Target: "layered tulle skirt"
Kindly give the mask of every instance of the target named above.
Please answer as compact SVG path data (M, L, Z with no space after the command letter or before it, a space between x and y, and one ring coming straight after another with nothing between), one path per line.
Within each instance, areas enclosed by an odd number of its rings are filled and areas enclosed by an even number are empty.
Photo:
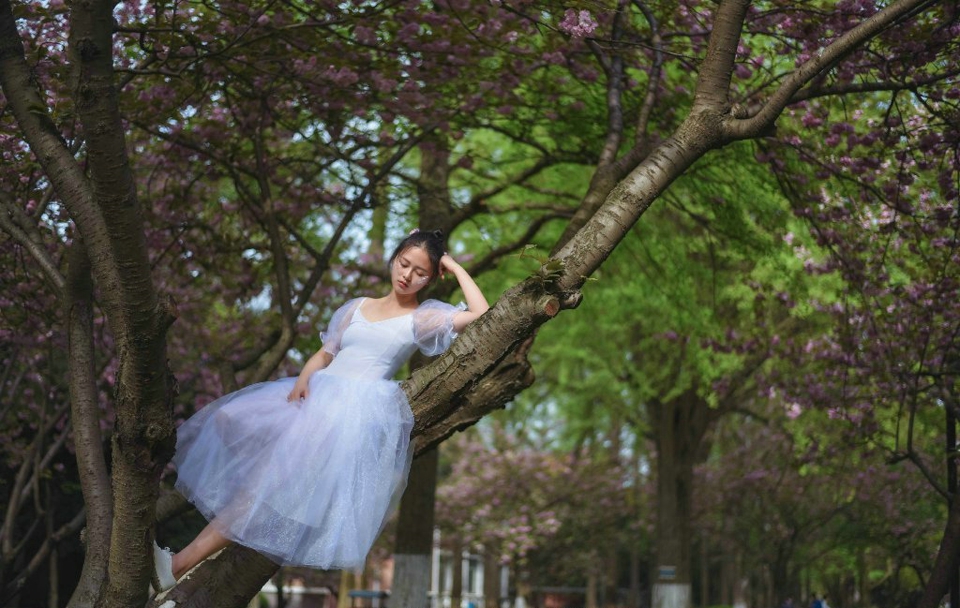
M345 377L318 371L310 379L308 398L298 402L286 401L296 379L291 378L249 386L207 405L179 428L175 461L178 472L176 487L226 537L258 551L281 565L301 565L327 569L358 569L405 488L411 458L410 437L414 419L405 396L395 381Z

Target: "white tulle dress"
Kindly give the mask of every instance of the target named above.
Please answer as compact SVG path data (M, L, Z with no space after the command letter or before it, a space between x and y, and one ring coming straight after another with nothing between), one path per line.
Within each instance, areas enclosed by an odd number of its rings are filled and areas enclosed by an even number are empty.
M454 338L453 317L461 309L432 299L422 303L413 313L378 321L368 321L362 313L364 298L356 298L336 311L323 337L323 349L335 356L331 364L310 377L308 398L298 402L286 401L297 379L287 378L253 385L223 397L202 408L179 428L174 462L178 471L176 486L225 537L256 550L281 565L302 565L325 569L350 569L362 567L367 553L404 489L411 461L410 436L414 418L403 391L392 377L418 347L426 356L442 353Z

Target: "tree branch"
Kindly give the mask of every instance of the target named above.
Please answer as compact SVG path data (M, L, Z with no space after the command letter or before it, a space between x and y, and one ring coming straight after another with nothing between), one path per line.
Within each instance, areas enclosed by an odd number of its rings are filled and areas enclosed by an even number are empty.
M937 3L942 0L897 0L842 35L803 64L788 76L780 87L754 116L740 119L732 118L724 122L724 134L731 139L744 139L758 136L773 125L780 114L796 95L800 89L814 78L836 64L859 48L865 41L877 35L902 19Z
M42 272L53 289L55 297L62 298L64 290L64 279L58 268L56 263L44 248L38 231L33 230L29 233L23 226L27 219L24 213L14 202L7 193L0 191L0 228L24 248L38 264Z
M724 113L729 105L729 96L730 82L742 29L747 10L750 4L750 0L723 0L717 11L705 56L699 72L692 113L707 110Z
M652 35L651 39L652 43L651 47L654 52L654 61L648 72L648 79L646 92L638 114L635 138L635 145L646 145L649 140L649 121L658 96L660 78L664 61L663 42L661 37L659 23L655 15L642 0L634 0L634 5L642 12L650 27Z
M42 566L52 550L64 539L75 535L82 528L86 515L85 510L81 510L73 519L61 527L52 535L45 538L42 544L25 568L10 582L4 587L0 599L0 604L9 605L10 600L22 590L28 579L38 568Z
M69 356L68 361L71 416L78 469L85 506L90 516L87 524L85 554L80 579L69 601L68 608L81 608L93 605L100 596L107 574L113 507L111 483L103 447L103 439L100 428L99 392L96 383L96 359L93 335L93 287L90 271L90 262L83 244L76 240L67 251L67 275L65 301Z

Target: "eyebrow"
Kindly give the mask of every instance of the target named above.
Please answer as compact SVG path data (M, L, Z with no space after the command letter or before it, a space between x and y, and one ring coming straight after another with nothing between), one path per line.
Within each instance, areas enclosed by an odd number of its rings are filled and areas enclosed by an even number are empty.
M402 253L399 257L401 261L403 261L410 265L413 265L415 269L424 271L429 274L430 270L421 266L417 265L412 262Z

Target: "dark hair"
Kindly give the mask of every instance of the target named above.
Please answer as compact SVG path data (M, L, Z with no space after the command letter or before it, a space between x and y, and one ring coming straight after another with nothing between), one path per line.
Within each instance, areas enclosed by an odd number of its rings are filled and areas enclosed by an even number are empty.
M439 230L430 230L426 231L416 230L410 234L399 243L393 252L388 262L388 267L390 267L398 256L409 248L416 247L422 248L428 255L431 265L432 275L431 280L439 274L440 262L441 257L445 254L445 249L443 232Z

